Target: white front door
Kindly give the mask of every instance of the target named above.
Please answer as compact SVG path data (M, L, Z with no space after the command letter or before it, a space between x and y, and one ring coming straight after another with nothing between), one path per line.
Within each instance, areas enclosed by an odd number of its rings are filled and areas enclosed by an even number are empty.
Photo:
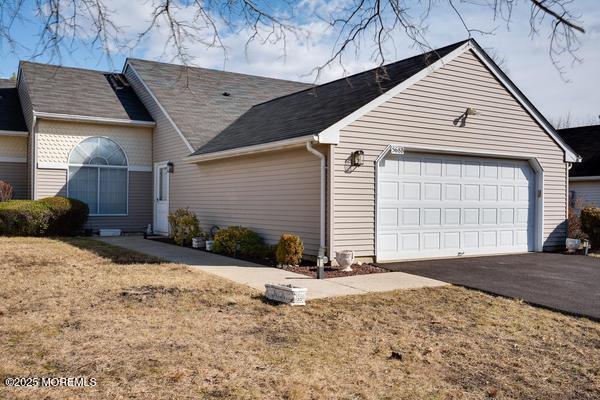
M155 174L154 183L154 194L155 198L154 215L154 233L158 234L167 235L169 232L168 220L169 206L169 176L167 162L155 163L154 174Z
M527 161L418 153L408 153L401 155L388 155L379 162L377 200L377 258L381 261L471 255L477 255L534 251L535 189L535 174Z

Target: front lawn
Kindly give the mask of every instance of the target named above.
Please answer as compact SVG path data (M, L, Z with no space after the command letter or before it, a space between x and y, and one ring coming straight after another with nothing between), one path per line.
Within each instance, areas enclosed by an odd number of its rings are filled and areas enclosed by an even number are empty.
M456 287L434 288L312 301L305 307L275 306L263 301L256 291L183 266L167 263L88 239L0 238L0 398L33 399L187 399L208 398L231 399L254 398L460 399L511 398L558 399L600 399L600 323L536 308L518 302ZM96 387L8 388L3 385L4 377L36 376L96 378Z

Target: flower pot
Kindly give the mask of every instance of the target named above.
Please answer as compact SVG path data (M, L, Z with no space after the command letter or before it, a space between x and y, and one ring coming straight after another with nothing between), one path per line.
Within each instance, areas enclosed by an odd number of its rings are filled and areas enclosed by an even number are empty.
M289 304L293 306L298 305L305 305L307 289L305 288L297 287L290 284L286 285L282 284L265 284L265 296L270 300L279 302Z
M344 272L350 272L352 271L351 266L353 264L354 260L353 251L349 250L342 250L344 251L336 252L335 258L338 263Z
M573 253L578 250L581 242L579 239L567 238L565 244L567 249L569 253Z
M213 240L206 240L205 243L206 251L212 251L213 246L214 242Z

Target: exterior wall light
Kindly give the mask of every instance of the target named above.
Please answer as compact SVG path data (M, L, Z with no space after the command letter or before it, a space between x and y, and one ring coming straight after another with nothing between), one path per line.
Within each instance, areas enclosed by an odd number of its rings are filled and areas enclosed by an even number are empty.
M170 161L167 164L167 172L171 174L174 173L174 163Z
M478 114L476 109L473 107L468 107L465 112L465 115L468 116L473 116Z
M364 151L362 150L357 150L352 153L351 158L351 166L354 167L358 167L363 165L364 163Z

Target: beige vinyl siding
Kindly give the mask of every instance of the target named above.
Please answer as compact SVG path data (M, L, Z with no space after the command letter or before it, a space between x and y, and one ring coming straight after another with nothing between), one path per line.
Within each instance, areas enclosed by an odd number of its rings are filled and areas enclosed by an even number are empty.
M36 187L37 199L55 196L67 196L67 171L63 169L40 169L38 168L36 172L37 188Z
M317 255L319 242L319 159L303 148L284 151L264 153L254 156L237 157L200 164L187 164L182 160L191 153L181 137L129 67L125 74L156 123L153 147L154 162L173 161L174 173L170 175L170 211L183 207L188 207L197 214L204 228L208 229L215 224L219 226L242 225L257 231L267 242L275 243L283 232L299 234L305 244L305 253Z
M21 159L26 160L27 156L27 146L28 138L20 136L0 136L0 159L4 158L8 158Z
M375 160L388 144L442 147L471 152L483 151L526 156L533 155L538 159L544 170L544 247L560 246L565 235L566 199L566 168L563 151L518 103L477 58L474 53L468 51L343 129L340 134L340 143L335 150L334 181L334 250L352 249L360 256L374 256L375 212ZM351 152L360 149L365 150L365 165L352 172L346 172L344 166ZM475 107L480 114L468 117L464 127L456 120L468 107Z
M83 140L90 137L106 137L118 143L125 152L130 165L152 167L152 128L117 125L46 120L40 120L36 134L37 162L44 163L68 163L69 154L75 146Z
M582 205L592 204L596 206L596 207L600 207L600 179L596 180L590 181L570 181L569 186L569 190L575 193L575 199L579 200L583 203Z
M9 183L13 189L13 199L26 199L28 196L28 172L27 163L23 162L0 162L0 180Z

